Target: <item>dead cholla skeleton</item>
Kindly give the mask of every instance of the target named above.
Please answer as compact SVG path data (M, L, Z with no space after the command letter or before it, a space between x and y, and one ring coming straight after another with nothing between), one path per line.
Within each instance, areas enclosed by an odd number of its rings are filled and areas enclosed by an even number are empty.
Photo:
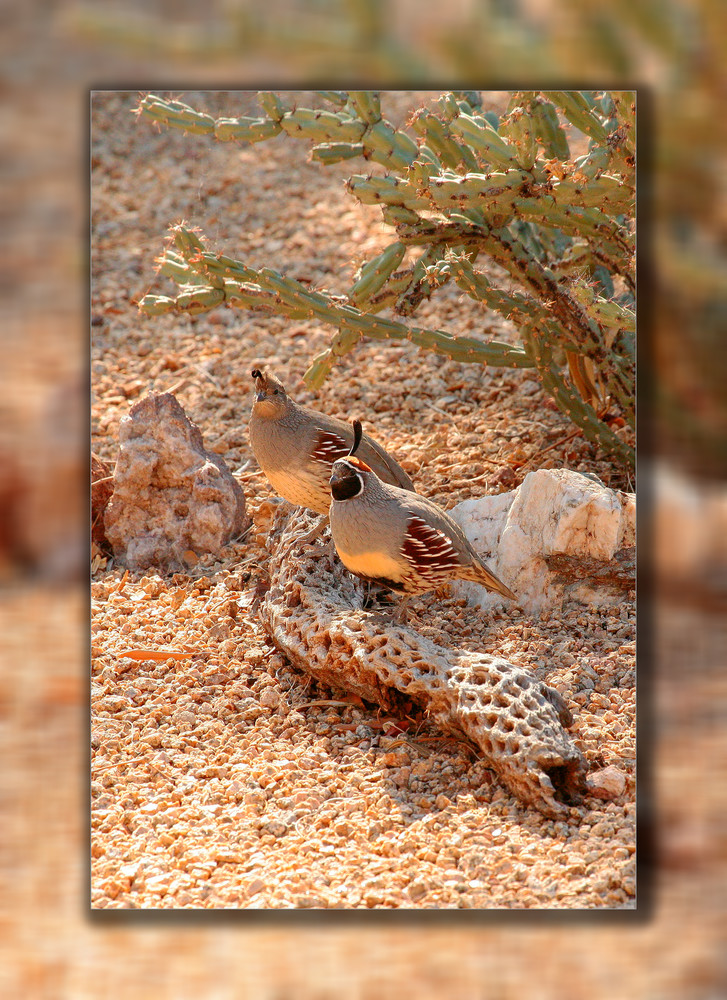
M424 709L444 730L467 736L503 783L521 801L553 818L568 816L568 808L585 790L586 762L565 731L572 721L562 696L523 669L499 656L441 647L407 626L392 626L388 613L364 611L365 585L348 573L337 558L327 530L314 544L302 540L311 527L313 515L281 503L268 537L270 586L261 603L260 616L273 641L295 665L328 686L351 692L390 711L410 700Z
M504 116L483 111L476 93L443 93L436 108L422 108L399 130L383 118L379 93L364 91L325 91L320 108L297 108L289 94L259 93L262 117L217 118L193 110L182 102L147 94L136 111L153 121L222 140L255 143L282 133L312 142L311 157L324 165L358 158L385 166L386 175L351 174L346 187L361 203L380 207L384 224L394 230L393 242L362 266L346 300L312 290L270 268L257 269L206 249L201 239L185 225L173 226L171 241L160 261L160 271L182 286L177 297L146 295L140 309L151 315L174 310L197 313L225 304L321 321L337 328L328 348L314 359L304 378L312 389L320 385L340 357L353 350L362 338L409 341L462 362L536 369L543 388L589 439L626 466L634 464L634 447L603 418L608 402L630 427L634 427L635 318L634 314L635 92L514 91ZM442 285L452 281L474 300L514 322L522 341L516 346L450 334L379 315L386 307L405 320ZM563 122L577 128L591 144L585 154L572 159ZM496 287L475 264L485 256L507 272L507 287Z

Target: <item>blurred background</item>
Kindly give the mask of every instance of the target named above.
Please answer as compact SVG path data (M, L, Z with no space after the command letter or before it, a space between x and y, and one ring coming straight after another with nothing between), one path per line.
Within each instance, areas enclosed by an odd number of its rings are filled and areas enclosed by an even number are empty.
M31 2L4 8L0 40L3 155L0 164L1 331L0 344L0 715L2 831L0 846L0 993L5 997L252 997L264 1000L402 997L686 997L704 1000L723 996L727 979L727 456L727 117L727 19L718 0L523 0L449 0L315 0L209 1L203 17L189 0ZM386 920L303 918L173 920L141 914L89 916L86 855L88 480L88 110L90 89L271 89L317 85L383 88L639 88L639 610L641 875L639 914L542 916L519 914Z

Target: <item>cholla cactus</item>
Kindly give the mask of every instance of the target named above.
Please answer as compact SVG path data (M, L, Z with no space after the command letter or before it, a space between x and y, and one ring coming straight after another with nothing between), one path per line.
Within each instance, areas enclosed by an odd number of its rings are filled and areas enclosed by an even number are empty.
M545 390L590 440L624 463L633 464L633 448L603 420L609 402L617 406L624 420L633 428L635 355L634 276L635 93L514 91L504 117L482 112L476 94L444 93L436 110L419 109L404 130L392 127L382 115L379 94L365 91L320 92L327 108L299 109L273 93L260 93L261 118L214 119L181 103L147 95L136 111L156 122L230 141L258 142L280 133L312 142L311 157L323 165L362 158L386 166L386 175L351 174L347 190L363 204L378 206L393 234L392 243L362 266L345 301L310 289L270 268L255 269L205 248L202 240L186 225L175 226L159 269L182 286L176 298L147 295L140 308L149 315L177 309L197 313L224 303L243 308L262 308L294 318L315 318L336 328L327 350L314 359L305 377L311 387L321 384L339 357L354 349L360 338L404 339L462 362L534 368ZM404 320L413 315L421 301L450 280L477 301L514 322L522 340L518 346L457 336L378 315L387 307ZM496 287L476 265L481 256L494 261L509 274L508 290ZM588 151L573 160L563 123L569 123L588 138Z

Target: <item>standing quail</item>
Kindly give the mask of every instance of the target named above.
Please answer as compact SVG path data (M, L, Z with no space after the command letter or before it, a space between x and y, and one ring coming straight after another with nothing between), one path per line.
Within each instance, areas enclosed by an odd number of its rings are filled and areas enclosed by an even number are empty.
M473 581L513 601L517 600L513 592L492 573L474 550L461 529L448 513L431 500L382 482L370 466L355 455L361 436L361 422L353 421L354 443L349 455L334 462L330 482L331 493L330 524L334 545L344 565L357 576L408 596L426 592L454 579Z
M328 516L331 497L329 482L333 461L348 454L353 440L352 428L343 421L298 404L288 396L282 383L273 375L255 369L251 372L257 391L249 423L250 440L254 455L267 479L280 496L292 503ZM361 453L368 465L382 481L405 490L414 492L414 486L409 477L393 458L373 439L364 435L360 445Z

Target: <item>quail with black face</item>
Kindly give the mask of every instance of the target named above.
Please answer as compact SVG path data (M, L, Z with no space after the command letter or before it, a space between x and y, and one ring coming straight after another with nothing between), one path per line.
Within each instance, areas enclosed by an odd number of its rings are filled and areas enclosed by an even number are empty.
M329 517L332 536L339 557L351 572L363 579L407 595L421 594L456 579L476 582L510 600L518 600L512 591L494 575L474 550L459 526L446 511L429 499L383 482L370 465L356 455L362 436L360 421L353 421L354 443L348 455L334 461L330 479L331 501Z
M298 404L288 395L282 382L272 374L252 369L256 392L249 423L249 434L253 453L267 479L280 496L292 503L328 516L331 497L329 479L334 461L348 453L353 441L353 433L350 425L343 421ZM371 437L364 435L360 443L361 456L382 481L406 491L414 491L414 484L401 466Z

